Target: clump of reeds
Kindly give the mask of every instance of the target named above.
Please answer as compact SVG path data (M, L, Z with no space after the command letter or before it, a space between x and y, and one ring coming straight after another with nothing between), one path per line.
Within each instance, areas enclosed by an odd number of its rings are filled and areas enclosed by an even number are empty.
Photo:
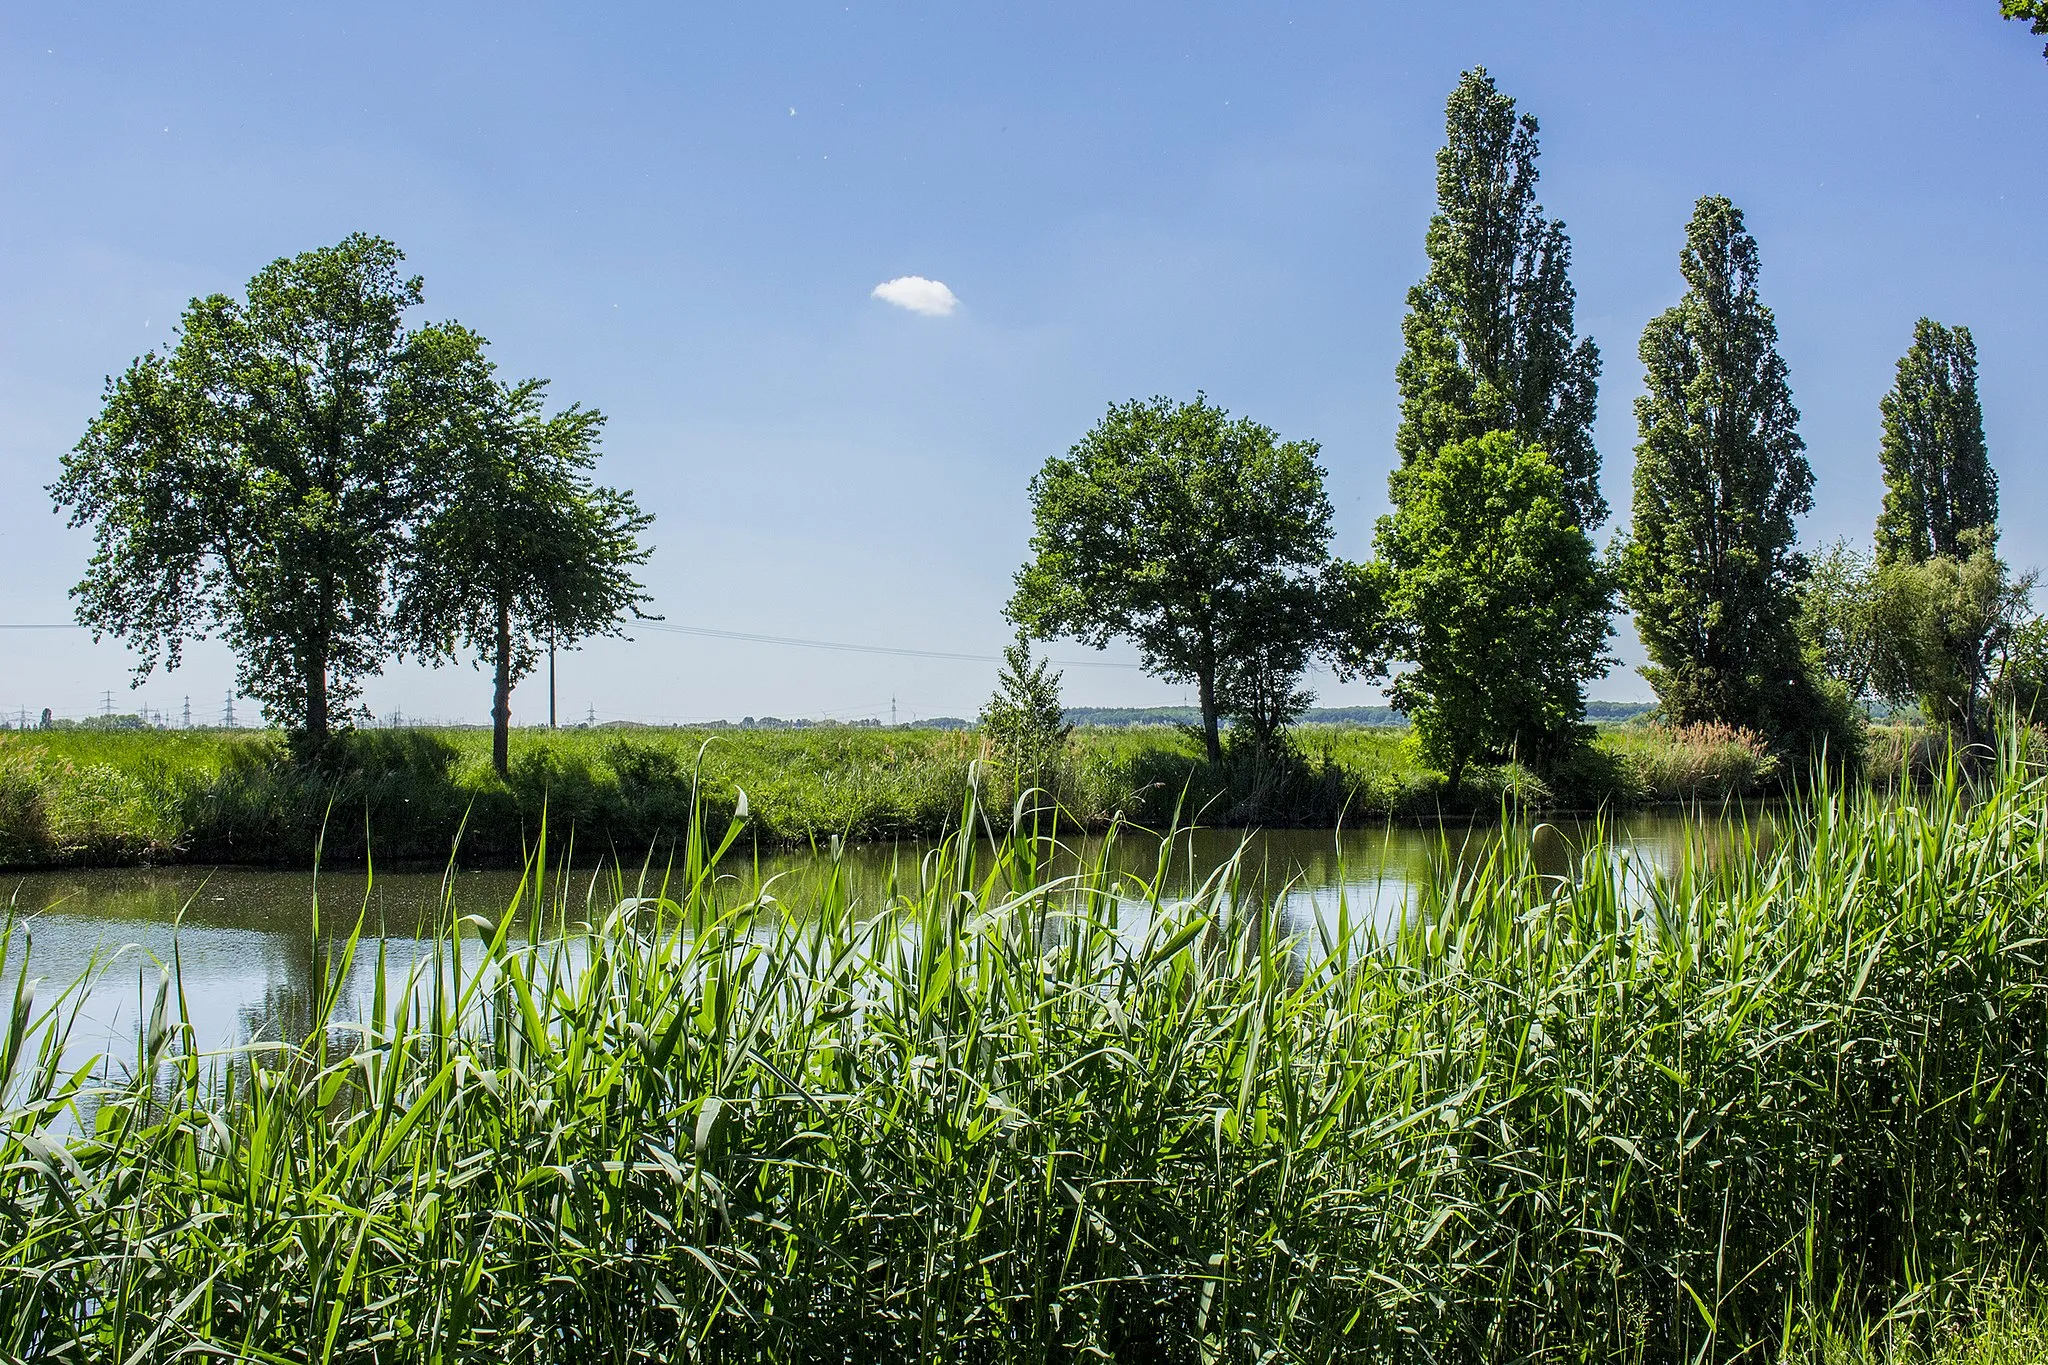
M1700 722L1679 726L1636 726L1617 731L1617 746L1633 787L1648 799L1668 801L1736 797L1761 791L1781 775L1781 761L1760 735L1748 729L1719 722Z
M1939 1321L1987 1272L2032 1254L2048 1229L2048 789L2010 752L1995 774L1877 798L1816 789L1754 861L1690 858L1649 881L1590 842L1575 877L1541 876L1525 829L1444 864L1399 924L1299 923L1245 894L1228 866L1185 901L1126 878L1101 862L1055 877L1042 841L993 834L969 801L958 831L876 905L853 904L835 877L803 905L717 879L718 847L695 835L669 875L575 904L538 850L518 900L490 921L442 924L415 965L377 961L360 1019L345 1010L356 941L334 954L307 1026L290 1037L208 1054L187 1022L174 961L129 1057L83 1070L63 1058L81 983L52 997L17 988L0 1050L0 1351L31 1359L607 1360L946 1361L1731 1360L1805 1349L1860 1322Z
M0 864L33 864L49 860L53 846L42 784L32 752L20 744L0 742Z

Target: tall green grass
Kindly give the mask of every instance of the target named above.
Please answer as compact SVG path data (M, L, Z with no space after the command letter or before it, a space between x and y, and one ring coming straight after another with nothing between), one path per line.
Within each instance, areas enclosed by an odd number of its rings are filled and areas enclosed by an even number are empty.
M0 1343L11 1358L167 1360L182 1352L288 1360L1696 1361L1900 1351L1954 1334L1998 1275L2030 1264L2048 1228L2048 786L2010 751L1994 774L1881 797L1819 791L1757 856L1700 853L1655 876L1590 843L1576 877L1542 876L1526 831L1454 851L1401 924L1295 924L1242 891L1230 866L1185 901L1099 864L1054 878L1043 842L1002 834L970 803L958 832L875 904L852 904L838 879L785 906L772 887L718 882L719 848L695 834L661 873L582 896L537 846L520 896L493 919L433 928L426 956L359 975L354 941L325 960L299 1028L222 1053L190 1027L174 959L130 1053L83 1068L66 1035L87 983L48 992L18 984L0 1052ZM19 955L32 918L6 930Z

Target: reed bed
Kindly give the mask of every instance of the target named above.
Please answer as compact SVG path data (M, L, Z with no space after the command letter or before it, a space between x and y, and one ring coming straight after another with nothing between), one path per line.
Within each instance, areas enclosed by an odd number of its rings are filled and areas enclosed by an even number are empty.
M628 1361L1731 1361L1898 1351L1941 1338L2040 1248L2048 1212L2048 786L2012 751L1990 772L1881 796L1817 788L1750 857L1701 850L1654 874L1589 843L1576 876L1542 876L1526 829L1456 848L1401 922L1300 924L1240 889L1228 865L1186 899L1099 863L1059 877L1027 820L987 820L970 795L955 833L876 904L853 904L835 877L797 905L715 870L745 826L745 801L717 840L695 832L672 868L578 899L539 845L520 896L493 920L441 923L426 957L400 971L379 950L361 1010L355 940L322 967L326 988L292 1036L210 1053L188 1022L174 959L129 1055L80 1066L66 1039L85 987L15 989L0 1055L0 1351L39 1360Z

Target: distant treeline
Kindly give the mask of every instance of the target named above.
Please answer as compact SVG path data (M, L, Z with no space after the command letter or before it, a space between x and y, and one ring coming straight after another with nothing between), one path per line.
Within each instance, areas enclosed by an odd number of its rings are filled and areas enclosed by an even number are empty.
M562 729L679 729L798 730L820 728L890 729L951 731L973 729L975 721L950 715L916 719L892 726L874 718L841 721L767 716L677 725L627 721L604 721L592 727L579 721ZM1201 712L1195 707L1066 707L1063 713L1066 724L1078 727L1194 726L1201 724ZM1408 728L1409 720L1389 706L1311 707L1299 718L1305 724ZM55 720L43 729L66 730L134 730L179 728L156 724L134 713ZM1586 718L1595 723L1618 724L1645 717L1656 708L1653 702L1588 701L1585 708ZM427 728L450 730L489 728L439 722Z
M1158 725L1201 725L1201 711L1194 707L1067 707L1064 711L1066 723L1077 726L1114 727ZM1410 724L1408 718L1389 706L1355 706L1347 707L1310 707L1301 714L1300 723L1405 728ZM1596 723L1620 723L1643 717L1655 709L1652 702L1588 701L1585 705L1585 718ZM937 720L918 723L931 728L950 728L958 722Z

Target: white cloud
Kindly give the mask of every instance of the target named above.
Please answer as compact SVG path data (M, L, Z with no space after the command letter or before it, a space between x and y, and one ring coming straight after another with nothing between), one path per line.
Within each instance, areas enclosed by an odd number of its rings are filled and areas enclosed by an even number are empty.
M959 300L945 283L912 275L895 278L878 285L872 291L872 297L925 316L948 316L957 308Z

